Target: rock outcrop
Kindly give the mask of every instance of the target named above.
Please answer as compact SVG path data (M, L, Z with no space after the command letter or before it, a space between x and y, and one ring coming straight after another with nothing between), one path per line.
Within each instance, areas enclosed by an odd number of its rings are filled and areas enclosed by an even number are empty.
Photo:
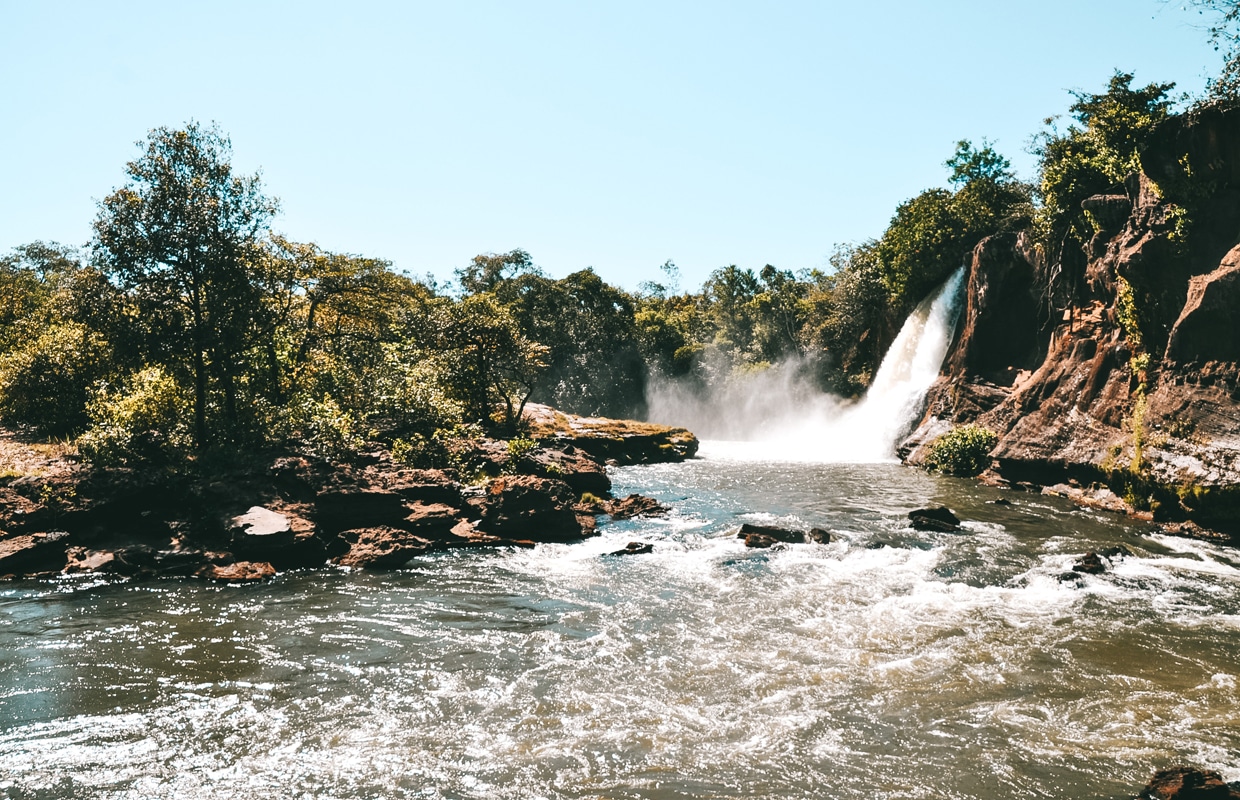
M546 444L573 447L603 461L620 465L651 463L678 462L695 456L699 444L697 438L686 429L634 421L580 416L561 412L545 405L531 403L526 406L524 414L532 437Z
M1053 265L1028 234L999 234L982 241L972 254L964 319L940 377L929 391L925 416L898 450L907 463L921 463L932 440L957 424L976 423L998 434L991 471L982 478L998 485L1073 485L1081 494L1164 520L1194 519L1204 525L1240 533L1240 145L1240 111L1211 111L1167 120L1141 154L1141 170L1110 191L1084 200L1097 231L1082 252L1065 252Z
M1181 766L1157 771L1138 796L1140 800L1240 800L1240 789L1224 782L1221 775L1217 771Z
M596 515L607 513L615 519L662 515L669 509L652 499L636 495L614 500L602 459L569 440L554 436L537 446L484 439L460 441L455 456L472 481L491 474L485 485L465 484L456 470L414 469L394 462L386 451L371 452L351 463L330 463L300 454L285 453L239 458L234 465L203 474L186 471L91 470L80 464L31 462L39 476L0 480L0 578L88 572L127 577L189 575L232 582L262 580L272 571L331 564L372 569L398 569L420 555L442 549L504 546L531 547L540 542L567 542L595 535ZM683 459L696 448L696 439L686 432L620 421L589 420L592 432L577 438L586 440L612 435L619 436L604 449L624 462ZM7 453L22 450L13 436L0 432Z

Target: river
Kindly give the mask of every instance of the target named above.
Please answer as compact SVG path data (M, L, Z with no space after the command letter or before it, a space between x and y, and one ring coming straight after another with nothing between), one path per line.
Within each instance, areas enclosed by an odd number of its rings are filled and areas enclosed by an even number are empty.
M1188 761L1240 778L1240 557L1230 549L1156 534L1146 525L1041 496L990 489L890 464L789 464L737 459L733 448L707 443L702 457L686 463L614 469L617 494L640 490L674 506L670 518L604 524L596 539L533 549L436 553L391 574L322 569L285 573L262 585L225 586L175 579L126 583L83 576L0 588L0 797L201 798L231 797L606 798L1099 798L1131 796L1155 767ZM829 528L835 542L747 550L734 531L744 521ZM947 503L966 521L962 534L918 533L906 527L905 512L928 503ZM1128 549L1108 573L1062 583L1059 578L1083 552L1118 545ZM606 557L631 539L654 543L651 555Z

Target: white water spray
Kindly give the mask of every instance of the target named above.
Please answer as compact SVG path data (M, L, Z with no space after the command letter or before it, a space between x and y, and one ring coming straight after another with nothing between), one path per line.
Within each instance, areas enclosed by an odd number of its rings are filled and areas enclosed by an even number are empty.
M926 393L938 374L952 340L959 315L965 271L961 267L911 313L882 362L867 394L855 403L813 390L791 365L784 365L706 399L692 397L669 386L654 390L650 399L651 420L685 426L703 438L702 455L733 459L802 462L879 462L895 460L895 447L917 422Z

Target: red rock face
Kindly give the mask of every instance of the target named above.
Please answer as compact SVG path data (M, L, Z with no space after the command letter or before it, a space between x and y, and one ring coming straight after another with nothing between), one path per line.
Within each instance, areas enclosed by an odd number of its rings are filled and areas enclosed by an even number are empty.
M1181 362L1240 361L1240 246L1230 251L1216 270L1190 279L1186 301L1171 331L1166 354L1168 360Z
M1077 478L1083 483L1137 479L1163 493L1150 508L1169 517L1188 515L1215 526L1240 525L1229 489L1240 484L1240 245L1240 112L1214 113L1170 120L1142 155L1143 172L1127 179L1122 192L1096 196L1085 201L1101 227L1084 253L1066 253L1061 265L1048 265L1027 236L999 235L981 242L973 253L964 320L941 377L930 390L925 418L898 450L908 463L921 463L931 441L954 425L975 422L999 434L992 479L1050 484ZM1187 240L1178 225L1183 213L1170 198L1186 179L1182 163L1191 163L1198 191L1213 192L1207 199L1188 197L1192 218ZM1184 485L1224 490L1205 493L1216 499L1180 498L1167 488Z

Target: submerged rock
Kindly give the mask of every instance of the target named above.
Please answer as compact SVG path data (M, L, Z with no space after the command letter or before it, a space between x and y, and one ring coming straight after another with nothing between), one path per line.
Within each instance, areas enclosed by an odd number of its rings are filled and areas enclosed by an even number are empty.
M1218 772L1211 770L1205 770L1184 766L1177 767L1156 771L1138 797L1144 800L1240 800L1240 791L1235 786L1225 783Z
M1077 560L1072 567L1073 572L1093 575L1104 574L1107 570L1107 566L1097 552L1090 551Z
M747 534L741 534L744 538L745 546L751 548L769 548L781 543L780 540L768 535L759 533L751 533Z
M211 580L227 582L255 582L267 579L275 575L276 570L272 564L264 562L239 561L224 565L209 565L202 568L195 573L199 577Z
M647 554L653 552L653 545L645 542L634 541L629 543L622 549L605 554L608 556L622 556L643 554Z
M956 532L961 530L959 518L945 506L934 508L925 508L912 511L908 513L908 517L914 529L923 531Z

